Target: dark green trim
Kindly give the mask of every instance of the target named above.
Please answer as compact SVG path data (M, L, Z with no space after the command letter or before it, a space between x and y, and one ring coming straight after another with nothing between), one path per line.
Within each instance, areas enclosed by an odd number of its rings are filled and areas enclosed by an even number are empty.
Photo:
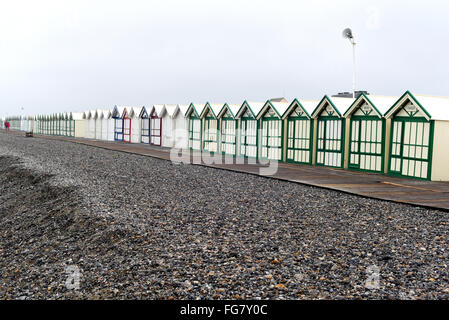
M348 146L348 169L363 172L380 173L384 173L385 163L385 147L386 119L375 116L352 116L350 119L349 129ZM371 121L381 121L382 129L380 145L381 143L381 150L380 154L376 153L366 152L361 152L360 148L361 140L361 124L360 126L362 120ZM365 169L360 169L360 161L361 155L372 156L377 156L381 157L381 167L379 171L375 170ZM358 152L352 152L351 146L353 142L352 138L353 128L353 121L359 121L359 132L358 136L357 141L353 141L358 144L357 148ZM351 155L353 154L359 157L358 165L351 164ZM373 143L372 140L370 143ZM377 134L377 128L376 131ZM375 143L379 142L374 142Z
M290 114L296 109L295 104L300 107L307 117L309 119L311 119L311 117L307 111L299 101L299 100L295 98L286 110L282 116L282 119L285 120L285 119L290 117Z
M234 152L233 156L237 156L238 152L237 148L238 142L238 122L239 121L234 118L226 117L222 118L221 117L220 126L220 140L219 149L222 155L233 155L227 153L222 149L223 143L223 128L225 127L222 122L225 121L234 121L234 128L235 132L234 137ZM225 144L229 144L231 143L225 142ZM228 136L228 134L225 135Z
M257 115L254 113L249 104L246 100L242 103L242 104L237 113L236 112L236 117L241 118L243 117L241 116L238 117L238 116L241 112L244 107L245 107L249 110L252 115L253 115L254 119L256 119Z
M256 155L255 157L244 155L241 154L241 150L240 148L237 155L241 156L246 159L250 159L249 158L258 160L259 156L259 127L259 121L252 117L243 117L241 118L240 119L240 135L239 140L240 138L239 144L241 148L242 144L242 140L241 142L242 136L242 122L245 121L245 122L250 121L255 121L256 125L256 136L255 134L256 143L255 145L251 144L247 144L247 136L246 132L248 132L246 122L245 124L245 142L244 146L255 146L256 148Z
M313 154L313 140L314 124L314 120L303 116L299 117L290 117L290 116L286 119L287 125L286 147L285 145L286 151L285 162L289 163L306 164L310 165L312 164ZM288 158L288 151L291 150L295 151L298 150L302 151L306 151L308 149L294 148L289 148L288 144L289 136L289 127L292 122L294 125L293 134L295 134L296 125L295 121L297 120L305 121L309 121L310 125L309 140L309 160L308 162L304 162L292 160ZM293 138L293 143L295 142L295 138Z
M360 108L358 108L354 109L351 113L351 110L354 106L358 105L363 98L367 99L366 100L370 105L377 113L378 114L378 118L382 118L383 116L383 115L372 102L366 94L362 92L362 94L355 100L344 114L343 116L346 118L347 118L350 116Z
M320 107L322 103L326 100L334 109L337 113L339 118L343 117L338 109L330 99L327 95L325 95L318 104L317 106L312 113L312 118L319 118L322 111L322 107ZM316 112L318 112L319 113L315 115Z
M342 118L334 116L327 117L321 117L323 118L317 117L317 137L315 143L315 165L318 166L338 168L344 168L345 142L345 133L346 123L345 118ZM318 149L319 135L319 122L321 121L325 123L325 124L323 132L324 136L323 141L323 148L325 148L326 136L326 128L327 124L326 123L329 120L336 120L341 121L341 130L340 147L340 151L336 150ZM324 153L328 152L337 153L341 153L340 166L329 166L325 165L325 159L323 159L323 164L318 164L318 152L322 152Z
M263 121L267 122L278 121L281 123L281 136L280 134L281 143L280 147L271 147L280 149L280 151L281 155L279 160L277 159L272 159L265 157L262 156L262 149L264 146L261 141L260 150L258 145L258 149L257 147L259 158L265 160L270 160L282 162L284 158L284 122L282 119L274 117L266 118L268 117L262 117L258 122L260 121L260 127L262 131L263 129ZM268 143L268 140L270 136L268 134L269 128L267 125L267 144L266 146L268 150L269 148ZM264 132L263 134L263 131L261 135L260 133L260 139L263 139ZM268 151L267 149L267 157L268 155Z
M264 114L267 112L268 112L268 108L272 108L277 115L279 119L282 119L282 117L276 108L272 103L270 100L267 100L264 105L261 109L256 117L257 120L262 119Z
M389 144L390 150L389 149L388 175L393 176L402 177L419 180L424 180L428 181L431 180L432 166L433 150L434 136L434 132L435 120L427 120L426 118L420 117L415 118L411 117L393 117L391 121L390 132L390 140ZM428 155L427 159L423 159L404 157L403 152L404 147L405 123L407 122L418 122L429 123L429 134L428 151ZM402 175L402 166L404 160L409 160L416 161L427 162L427 178L424 178L407 175ZM399 155L393 155L392 149L393 147L393 137L394 123L398 123L396 122L401 122L401 129L400 150ZM392 158L399 159L401 160L400 171L392 171L391 168Z
M387 117L387 116L390 112L396 110L394 109L401 106L398 105L401 100L408 95L412 101L416 103L429 118L430 119L432 118L430 114L428 112L413 95L408 89L393 105L385 114L384 116ZM388 118L393 118L394 114L393 112Z

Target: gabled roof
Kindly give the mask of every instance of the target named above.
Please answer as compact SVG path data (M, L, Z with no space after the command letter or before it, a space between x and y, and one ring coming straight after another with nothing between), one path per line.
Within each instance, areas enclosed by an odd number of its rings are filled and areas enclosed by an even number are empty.
M256 118L256 119L260 119L265 113L270 108L274 110L276 114L281 120L282 116L288 108L289 107L289 103L285 102L276 102L268 100L267 100L263 107L262 108L259 112Z
M228 110L234 119L240 108L240 105L236 104L231 104L225 103L223 107L217 116L217 118L222 118L226 112Z
M174 104L165 104L164 107L164 112L163 116L167 115L168 116L171 118L173 118L176 114L177 113L179 108L178 105Z
M398 97L377 96L375 95L367 95L363 92L351 105L344 114L344 117L349 117L359 108L361 104L366 103L371 106L375 113L379 118L383 117L385 112L397 101Z
M112 118L121 118L125 108L124 107L114 106L112 113Z
M123 120L126 116L126 118L129 117L129 107L123 107L123 111L121 115L121 117Z
M336 116L341 117L342 117L341 113L340 113L339 109L344 110L346 111L349 106L354 102L354 98L345 98L333 97L331 100L326 94L319 103L311 115L312 118L317 118L319 115L324 109L326 105L330 105L336 113Z
M94 118L95 114L95 110L89 110L85 112L87 120L88 119L90 119Z
M249 102L245 100L242 104L239 110L235 116L235 118L240 118L244 114L244 110L247 108L253 116L255 118L256 118L259 112L263 107L265 103L263 102Z
M286 110L282 116L282 120L288 117L295 109L297 107L301 108L301 109L306 117L310 119L311 118L310 114L314 107L315 108L318 103L318 101L314 100L303 100L299 101L299 100L295 98Z
M135 118L139 117L140 114L143 107L130 107L129 110L129 117L131 118Z
M205 104L200 103L190 103L190 104L185 113L185 117L187 117L190 113L191 112L195 112L195 113L198 117L202 114L204 107L205 109Z
M390 118L394 116L398 110L406 101L410 101L414 105L422 111L428 120L449 120L449 97L438 97L434 96L422 95L417 94L413 95L410 91L406 91L394 104L385 114L385 118Z
M204 118L207 112L207 110L209 110L211 111L214 118L216 119L218 115L221 111L224 106L224 104L211 104L208 102L207 102L200 115L201 118Z
M189 107L189 105L182 105L178 104L178 108L176 114L175 112L174 116L177 116L178 113L181 113L184 118Z
M139 117L140 118L148 118L149 115L147 110L145 106L143 106L140 112Z
M162 104L155 104L157 105L153 105L149 113L149 117L150 116L155 112L157 117L161 118L164 112L165 106Z
M101 112L100 118L103 119L107 119L111 118L112 112L111 114L111 110L107 109L102 109Z

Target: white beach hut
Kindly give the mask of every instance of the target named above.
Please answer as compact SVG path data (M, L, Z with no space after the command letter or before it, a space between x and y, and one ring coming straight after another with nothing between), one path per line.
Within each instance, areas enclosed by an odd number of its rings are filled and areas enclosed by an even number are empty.
M173 148L175 145L175 141L176 123L175 116L178 112L178 105L172 104L165 104L162 114L162 147Z
M175 127L174 140L175 140L174 147L180 149L187 149L188 147L188 125L187 120L185 116L187 111L189 107L188 105L178 105L177 111L174 116Z

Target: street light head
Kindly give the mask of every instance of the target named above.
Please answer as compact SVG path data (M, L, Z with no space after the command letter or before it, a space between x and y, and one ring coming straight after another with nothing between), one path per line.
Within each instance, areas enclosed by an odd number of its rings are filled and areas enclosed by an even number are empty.
M344 29L342 34L344 38L349 39L353 39L353 37L352 30L349 28L345 28L347 29Z

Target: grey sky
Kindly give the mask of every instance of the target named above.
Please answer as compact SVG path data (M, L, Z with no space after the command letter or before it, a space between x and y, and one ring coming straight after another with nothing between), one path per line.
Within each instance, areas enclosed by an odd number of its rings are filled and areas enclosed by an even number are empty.
M449 96L449 21L449 4L444 1L281 1L191 1L79 1L19 1L0 0L0 116L22 113L29 114L84 110L122 105L151 105L157 103L221 102L242 103L244 99L260 101L273 97L320 99L323 95L352 90L352 57L350 43L340 35L345 27L352 27L357 43L357 88L381 95L399 95L408 89L414 92Z

